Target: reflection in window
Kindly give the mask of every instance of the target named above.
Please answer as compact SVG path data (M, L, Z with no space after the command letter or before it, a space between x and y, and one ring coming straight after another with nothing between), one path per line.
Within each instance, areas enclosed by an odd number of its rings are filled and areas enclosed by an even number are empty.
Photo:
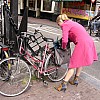
M29 7L30 9L34 9L35 11L35 0L29 0Z
M50 11L51 11L52 4L51 0L43 0L43 10Z
M55 6L54 11L55 14L60 14L61 10L60 12L61 8L60 10L61 4L60 2L55 2Z

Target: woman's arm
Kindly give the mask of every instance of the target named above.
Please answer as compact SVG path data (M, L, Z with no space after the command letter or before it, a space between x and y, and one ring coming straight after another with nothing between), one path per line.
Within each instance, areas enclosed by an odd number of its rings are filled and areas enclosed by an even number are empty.
M62 28L62 49L66 49L66 46L68 42L68 36L70 28L66 25L63 25Z

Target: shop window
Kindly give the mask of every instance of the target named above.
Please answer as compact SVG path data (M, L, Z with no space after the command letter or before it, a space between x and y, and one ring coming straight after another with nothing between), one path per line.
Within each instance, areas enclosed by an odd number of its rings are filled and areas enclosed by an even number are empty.
M60 6L61 8L61 3L59 2L55 2L54 13L56 14L60 14L61 10L60 12L61 9Z
M29 0L29 9L31 10L35 10L35 0Z
M52 3L50 0L43 0L43 10L50 11L51 11Z
M40 8L41 4L41 0L37 0L37 8Z
M41 0L41 11L44 12L54 13L55 2L51 0Z

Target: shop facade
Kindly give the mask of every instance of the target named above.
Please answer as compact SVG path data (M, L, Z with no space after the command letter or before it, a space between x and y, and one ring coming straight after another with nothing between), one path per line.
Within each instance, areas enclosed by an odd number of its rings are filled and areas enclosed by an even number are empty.
M55 2L51 0L27 0L27 3L26 4L29 8L29 16L36 17L45 18L49 18L47 19L52 18L50 17L54 14ZM25 7L24 8L25 4L24 6L25 0L19 0L19 4L18 2L19 6L18 4L19 8L19 14L21 14L22 16L23 12L23 11Z
M55 21L56 17L61 13L65 13L69 16L68 17L76 19L76 20L87 21L97 13L97 9L98 5L96 4L99 4L100 0L94 0L94 2L93 2L91 7L91 0L27 0L26 1L28 2L26 4L29 8L29 16L36 17L44 18L49 19L53 21ZM19 0L19 7L20 9L18 10L20 14L22 14L24 9L24 1L26 0L23 0Z
M40 14L40 10L41 2L40 1L42 0L20 0L18 1L19 3L18 2L19 10L18 9L19 13L18 14L22 15L24 11L26 5L27 6L29 7L29 16L36 17L38 17Z

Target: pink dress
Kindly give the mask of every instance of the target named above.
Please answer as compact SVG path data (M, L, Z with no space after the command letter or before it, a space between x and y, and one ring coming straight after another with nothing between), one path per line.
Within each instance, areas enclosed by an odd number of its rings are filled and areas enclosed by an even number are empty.
M61 26L62 30L62 48L65 49L68 41L68 37L75 45L75 47L71 57L70 60L69 64L69 68L77 68L85 66L88 66L92 64L94 60L98 60L98 59L95 46L93 41L91 37L86 31L84 27L78 23L74 22L70 20L66 20Z

